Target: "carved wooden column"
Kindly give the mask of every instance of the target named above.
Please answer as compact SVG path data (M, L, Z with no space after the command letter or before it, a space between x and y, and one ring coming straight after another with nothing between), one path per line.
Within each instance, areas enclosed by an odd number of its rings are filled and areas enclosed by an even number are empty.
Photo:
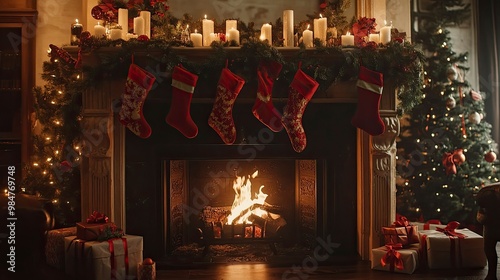
M124 129L113 117L113 99L123 91L123 84L116 81L104 81L98 86L87 89L82 95L82 112L83 118L81 124L83 145L82 150L81 179L81 212L83 221L95 210L105 214L121 228L125 228L124 169Z

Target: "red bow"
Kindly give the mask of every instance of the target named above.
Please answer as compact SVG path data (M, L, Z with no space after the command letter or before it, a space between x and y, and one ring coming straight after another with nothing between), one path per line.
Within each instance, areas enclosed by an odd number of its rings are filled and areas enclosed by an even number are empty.
M398 214L396 216L396 220L393 224L394 226L399 227L406 227L411 225L407 218L405 216Z
M445 228L436 228L437 231L442 232L446 235L451 237L452 236L460 238L464 238L467 237L467 236L461 233L456 232L455 230L459 227L460 223L456 221L451 221L453 222L449 222Z
M86 222L89 223L107 223L109 218L105 215L97 211L93 211L92 215L88 218L87 218Z
M396 243L398 244L386 244L385 246L388 250L386 254L381 258L380 262L383 267L385 267L388 263L390 266L390 272L394 271L394 267L400 270L404 270L404 266L403 261L401 255L397 250L402 249L403 247L401 243Z
M463 161L457 160L463 156L463 149L458 149L450 153L446 152L443 156L442 161L443 166L445 167L446 173L448 175L457 173L456 165L460 165Z

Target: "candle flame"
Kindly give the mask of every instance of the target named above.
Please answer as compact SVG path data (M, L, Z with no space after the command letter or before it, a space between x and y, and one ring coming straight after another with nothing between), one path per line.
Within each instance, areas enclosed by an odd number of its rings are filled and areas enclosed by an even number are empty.
M384 20L384 26L387 26L387 22L388 21Z
M307 29L308 31L310 27L310 24L308 24Z
M197 29L195 29L195 33L197 33Z
M351 32L347 31L346 35L350 35L350 33Z
M207 15L205 13L204 18L207 19Z
M320 18L323 18L322 14L319 14Z
M79 21L78 18L77 20L76 18L75 21L78 25Z

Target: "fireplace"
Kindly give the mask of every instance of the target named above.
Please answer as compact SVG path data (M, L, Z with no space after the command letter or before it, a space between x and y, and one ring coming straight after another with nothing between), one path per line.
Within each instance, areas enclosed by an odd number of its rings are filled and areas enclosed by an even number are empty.
M202 214L204 209L230 206L231 202L208 201L200 208L190 202L190 196L197 188L191 184L196 168L216 165L216 161L245 163L259 169L259 174L266 174L263 168L254 164L294 166L287 173L293 180L282 191L293 197L293 206L274 202L273 184L263 188L273 206L289 208L293 215L286 216L287 230L294 233L287 235L277 234L281 241L304 244L328 238L341 245L336 252L341 255L355 255L369 260L371 249L381 243L380 229L395 219L395 138L399 132L399 122L396 116L396 91L387 81L381 101L381 114L387 130L381 135L373 137L353 127L350 122L356 108L357 97L355 81L341 82L323 92L316 93L304 113L303 123L307 136L307 148L301 153L293 152L286 131L271 133L250 113L255 97L256 84L248 83L236 101L233 112L238 135L234 145L225 145L207 123L213 102L214 84L197 86L191 108L192 117L199 129L198 137L188 139L163 121L170 107L170 83L160 83L149 95L144 107L144 115L154 131L149 139L141 139L126 130L117 120L114 104L124 90L125 79L104 81L83 94L82 128L91 152L82 158L82 218L97 210L108 214L113 221L128 233L144 236L144 254L157 258L167 255L181 244L188 244L200 237L194 232L200 227L206 235L207 226L190 227L191 222L179 225L173 220L174 204L186 205ZM199 58L209 55L210 49L196 50L175 50ZM137 52L134 59L140 66L147 67L148 57ZM286 101L286 93L273 99L277 108L282 108ZM98 63L98 55L92 53L83 58L84 63ZM257 222L250 225L254 240ZM182 187L181 196L175 196L174 189ZM97 52L112 52L113 48L102 48ZM233 176L250 176L248 172L239 172ZM224 196L235 197L232 189ZM315 194L306 197L301 191ZM307 198L308 203L299 202Z

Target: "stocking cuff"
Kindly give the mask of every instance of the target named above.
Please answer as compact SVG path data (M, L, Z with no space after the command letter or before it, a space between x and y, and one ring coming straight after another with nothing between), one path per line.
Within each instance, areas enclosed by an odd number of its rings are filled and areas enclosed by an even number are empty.
M188 71L181 66L175 66L172 75L172 86L188 92L194 92L194 88L196 85L198 78L198 76ZM188 87L188 89L187 90L183 87ZM175 85L179 85L181 87L179 87ZM189 88L193 88L192 90Z
M367 82L367 83L376 85L380 87L383 87L383 75L382 73L371 70L363 66L360 67L359 76L359 80L361 80Z

